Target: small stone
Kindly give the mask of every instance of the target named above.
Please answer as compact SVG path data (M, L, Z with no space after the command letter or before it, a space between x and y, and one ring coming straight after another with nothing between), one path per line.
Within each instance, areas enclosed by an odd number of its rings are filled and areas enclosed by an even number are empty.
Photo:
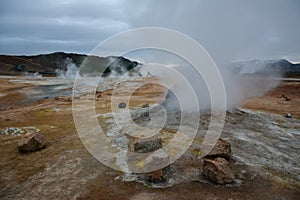
M284 116L287 118L292 118L292 114L288 113Z
M64 102L72 102L72 97L62 96L56 96L54 99L54 100Z
M18 144L19 153L20 152L31 152L36 151L45 147L46 147L46 143L47 143L46 139L44 135L39 133L29 133L22 137Z
M142 105L142 108L148 108L149 106L149 104L146 104Z
M213 160L209 159L204 159L203 168L202 174L210 180L215 183L220 184L224 184L231 183L233 182L235 178L233 173L230 168L229 165L228 161L223 158L217 158Z
M125 108L126 107L126 103L122 102L120 103L118 104L120 105L118 105L120 109Z
M286 96L283 98L287 101L290 101L292 99Z

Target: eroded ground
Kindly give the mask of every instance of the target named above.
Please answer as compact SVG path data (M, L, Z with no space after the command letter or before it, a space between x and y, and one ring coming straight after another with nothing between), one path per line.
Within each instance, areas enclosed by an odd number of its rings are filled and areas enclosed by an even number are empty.
M14 78L1 78L0 93L4 95L0 100L1 104L0 119L0 129L3 130L7 127L35 127L45 134L49 143L47 147L43 150L27 154L19 154L17 148L17 142L23 134L8 135L0 134L0 199L7 199L164 199L299 199L300 195L299 189L300 174L299 151L300 147L299 96L299 83L284 83L264 97L252 99L246 102L245 108L228 114L222 137L232 144L233 159L231 161L237 179L235 183L227 186L218 186L213 184L201 177L201 161L187 153L174 164L179 172L177 176L181 183L165 188L153 188L137 182L120 181L124 174L103 165L89 154L79 139L72 116L71 103L68 98L59 98L55 100L50 96L46 96L43 91L35 91L33 99L25 91L32 91L33 82L11 82ZM96 95L96 109L101 126L108 131L112 128L112 124L109 120L110 115L102 115L111 112L109 99L112 94L112 81L110 86L102 85ZM129 107L134 108L161 101L164 97L164 90L154 85L149 84L136 92ZM195 143L190 147L190 152L197 148L208 122L208 118L204 114ZM65 94L70 85L64 84L58 88L57 94ZM278 96L283 94L291 98L288 102ZM292 114L294 118L284 118L287 112ZM134 80L127 85L132 85L136 81L148 81L146 80ZM185 176L193 179L194 174L194 180L184 180ZM171 129L169 134L174 134Z
M299 118L300 118L300 111L299 107L300 103L300 82L282 82L276 89L269 92L264 96L262 97L249 99L245 101L244 106L246 108L257 110L267 111L279 114L284 116L288 113L291 113L294 117Z

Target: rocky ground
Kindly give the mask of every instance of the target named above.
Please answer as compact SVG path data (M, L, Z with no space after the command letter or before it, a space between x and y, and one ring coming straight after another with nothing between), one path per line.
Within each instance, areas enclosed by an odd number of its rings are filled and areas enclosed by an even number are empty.
M167 181L162 184L153 184L105 166L88 153L78 136L72 116L71 98L61 97L54 98L54 95L45 95L38 85L45 85L53 90L56 96L64 96L70 91L70 83L61 83L54 88L49 86L47 81L42 80L32 81L18 77L2 77L0 89L1 96L0 127L0 199L7 199L174 199L300 199L300 165L299 161L300 137L299 133L300 127L299 111L300 99L299 93L300 83L296 82L283 83L277 88L263 97L250 99L246 101L243 107L227 113L226 122L221 138L231 144L232 155L229 161L232 170L235 176L235 182L225 185L216 185L201 175L203 161L198 156L198 149L209 123L210 115L204 112L201 116L199 131L193 143L186 153L171 166ZM107 79L106 84L101 84L96 95L96 110L99 122L107 134L114 131L114 125L110 107L110 98L115 81ZM132 110L159 102L165 97L165 91L157 85L149 83L135 92L129 106ZM29 129L44 134L48 142L46 148L30 153L18 153L18 142ZM173 137L175 126L170 123L160 134L165 141ZM122 83L124 88L131 87L137 83L151 81L151 78L133 80ZM120 90L119 100L123 99L122 94L125 90ZM292 118L285 117L286 113L290 113ZM14 127L19 129L8 130L7 127ZM168 122L177 122L174 118ZM176 113L171 116L176 119ZM12 130L21 130L16 132Z

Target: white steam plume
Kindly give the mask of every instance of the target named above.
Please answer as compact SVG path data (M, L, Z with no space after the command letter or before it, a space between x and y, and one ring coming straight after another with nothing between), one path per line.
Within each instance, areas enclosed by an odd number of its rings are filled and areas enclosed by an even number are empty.
M167 65L169 66L158 64L144 64L140 72L145 76L148 72L152 75L156 76L174 83L174 87L170 89L172 89L174 93L178 93L185 98L181 99L180 103L185 105L185 107L189 109L183 111L190 112L195 111L195 106L190 105L190 99L191 95L187 93L188 89L187 88L188 86L182 82L182 79L176 77L172 77L168 68L173 68L171 69L176 70L186 78L192 86L198 98L199 108L203 111L207 111L211 109L211 103L210 96L207 85L204 80L197 72L193 67L189 66L183 66ZM272 89L276 87L280 82L278 73L274 76L271 74L267 76L259 78L251 77L246 77L242 76L234 71L231 67L222 67L220 69L225 87L226 91L227 105L227 109L230 110L235 107L241 106L244 100L250 97L262 96ZM178 109L178 105L177 101L176 96L172 95L168 95L168 100L166 106L171 109ZM211 79L216 79L213 75L212 77L205 77ZM262 68L265 66L261 65ZM263 70L261 68L258 70Z
M79 72L79 68L73 63L71 58L67 58L65 61L66 65L66 71L59 69L58 69L55 71L57 75L57 77L67 79L75 79Z

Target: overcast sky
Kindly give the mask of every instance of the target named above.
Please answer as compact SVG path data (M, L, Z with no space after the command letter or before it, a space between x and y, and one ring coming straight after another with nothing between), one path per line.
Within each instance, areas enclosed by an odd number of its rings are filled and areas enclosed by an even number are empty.
M294 0L164 0L54 0L0 0L0 54L35 54L62 51L80 53L89 53L97 44L116 33L134 28L149 26L155 26L173 29L189 35L205 47L214 59L227 61L260 58L287 58L293 61L300 60L300 0Z

